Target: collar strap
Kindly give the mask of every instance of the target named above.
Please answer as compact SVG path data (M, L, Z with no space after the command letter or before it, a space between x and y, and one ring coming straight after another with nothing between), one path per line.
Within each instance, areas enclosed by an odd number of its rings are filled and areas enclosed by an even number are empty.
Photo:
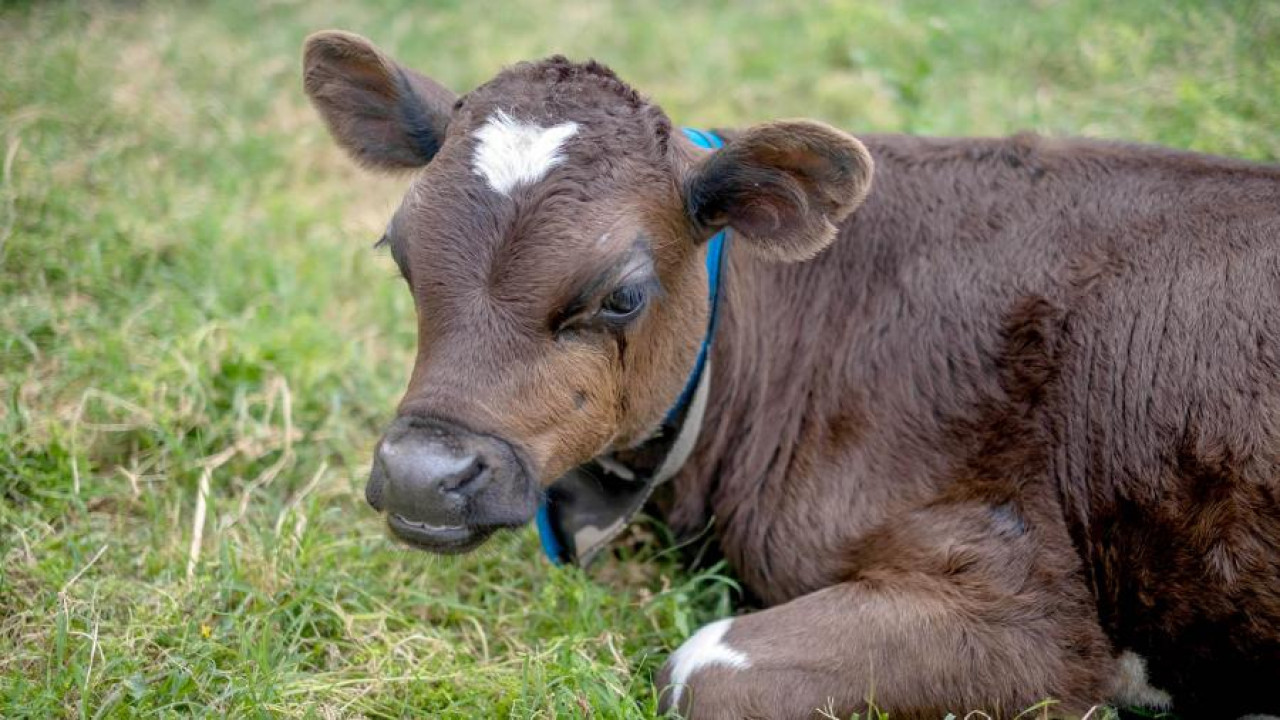
M728 243L727 232L722 230L709 240L705 262L708 276L709 308L708 326L694 366L677 401L667 413L658 432L635 449L599 457L559 478L549 489L537 515L537 525L544 552L554 564L570 563L585 565L611 540L619 534L644 505L654 488L670 479L681 469L694 448L706 409L711 373L709 355L717 321L724 250ZM714 151L724 147L724 141L713 132L683 127L684 135L697 146Z

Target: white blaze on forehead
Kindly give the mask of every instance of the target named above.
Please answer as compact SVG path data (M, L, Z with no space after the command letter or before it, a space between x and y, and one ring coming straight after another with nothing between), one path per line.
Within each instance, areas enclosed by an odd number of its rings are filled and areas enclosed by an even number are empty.
M563 143L578 131L578 123L567 122L548 127L517 121L499 109L474 134L478 141L473 160L474 172L484 178L493 190L506 195L518 185L537 182L550 170L565 159L560 152Z
M672 707L678 708L682 691L695 671L711 666L721 666L736 669L744 669L750 667L750 661L746 655L731 648L724 642L724 638L732 623L732 619L724 619L706 625L678 648L671 659L672 671L670 681L672 692Z

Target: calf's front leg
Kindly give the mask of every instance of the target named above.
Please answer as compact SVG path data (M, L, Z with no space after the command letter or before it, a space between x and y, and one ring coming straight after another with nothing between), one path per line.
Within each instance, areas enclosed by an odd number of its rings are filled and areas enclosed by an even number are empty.
M1010 523L1010 507L975 506L924 511L859 544L847 581L762 611L712 623L699 631L674 653L658 677L665 709L677 709L688 718L775 718L846 717L874 705L896 719L942 717L981 709L993 717L1009 717L1045 699L1055 700L1050 716L1078 717L1108 697L1113 678L1114 655L1099 627L1073 563L1045 551L1058 545L1020 520Z

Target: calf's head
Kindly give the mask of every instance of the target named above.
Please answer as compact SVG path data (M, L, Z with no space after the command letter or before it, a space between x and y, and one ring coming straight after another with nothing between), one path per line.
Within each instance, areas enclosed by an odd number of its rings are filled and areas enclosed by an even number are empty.
M304 48L304 87L338 143L359 163L375 170L417 171L383 237L416 302L418 349L407 390L377 449L366 495L398 537L431 551L462 552L479 544L495 530L530 521L545 487L568 470L604 452L633 446L650 436L682 389L708 325L705 241L721 228L730 227L737 247L782 262L810 258L834 240L836 223L860 203L870 186L871 160L858 140L824 125L806 121L770 123L729 135L726 147L712 154L674 133L667 117L601 65L572 63L560 57L515 65L460 99L439 84L396 63L363 38L338 31L310 36Z

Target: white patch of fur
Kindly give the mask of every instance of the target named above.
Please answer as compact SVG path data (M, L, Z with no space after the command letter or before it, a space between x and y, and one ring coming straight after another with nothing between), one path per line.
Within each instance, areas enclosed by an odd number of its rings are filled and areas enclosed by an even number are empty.
M692 675L698 670L712 666L722 666L737 669L750 668L750 661L746 655L729 647L723 640L731 625L733 619L723 619L706 625L680 646L671 658L672 670L670 681L672 692L672 707L678 707L682 692Z
M473 134L478 140L473 159L474 172L484 178L493 190L505 195L519 185L537 182L565 159L560 152L563 143L578 131L578 123L566 122L546 128L514 119L499 109Z
M1158 710L1166 710L1171 708L1173 703L1169 694L1150 685L1147 678L1146 663L1142 657L1131 651L1125 651L1118 659L1118 674L1112 695L1112 702L1123 707L1140 707Z

